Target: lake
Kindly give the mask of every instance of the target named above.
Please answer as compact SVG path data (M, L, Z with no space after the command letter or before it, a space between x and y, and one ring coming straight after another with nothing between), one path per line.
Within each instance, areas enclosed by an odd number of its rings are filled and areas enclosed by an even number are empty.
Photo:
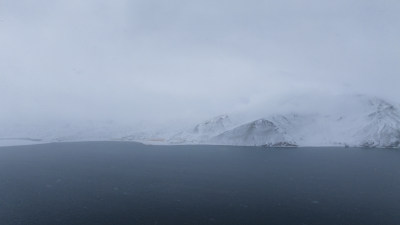
M136 143L122 142L84 142L80 143L60 143L0 148L0 225L91 225L146 224L153 225L176 224L200 225L207 224L247 225L256 224L308 225L317 224L348 224L373 225L400 224L400 150L349 148L273 148L218 146L149 146Z

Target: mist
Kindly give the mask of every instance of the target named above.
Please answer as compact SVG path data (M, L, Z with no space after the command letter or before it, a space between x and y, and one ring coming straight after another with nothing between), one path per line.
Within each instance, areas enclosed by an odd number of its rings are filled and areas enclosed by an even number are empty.
M396 102L400 102L398 89L400 81L400 29L400 1L353 0L323 1L318 0L252 1L206 1L98 0L60 0L56 1L32 0L0 0L0 81L1 121L115 120L124 123L158 125L179 122L183 123L202 120L219 114L245 112L260 114L278 110L281 99L289 99L299 96L329 96L359 94L381 97ZM311 112L316 105L311 103L307 107Z

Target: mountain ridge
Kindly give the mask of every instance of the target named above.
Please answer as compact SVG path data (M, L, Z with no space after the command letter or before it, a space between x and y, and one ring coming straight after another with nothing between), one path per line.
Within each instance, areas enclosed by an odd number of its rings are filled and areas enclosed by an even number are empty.
M175 145L196 144L223 145L279 147L310 146L330 146L384 148L400 148L400 111L397 106L377 97L370 98L365 96L353 96L337 103L331 102L325 103L326 107L322 104L317 106L322 108L321 113L311 110L304 112L293 110L287 113L272 114L263 117L238 121L237 119L225 114L217 116L188 128L179 130L166 129L162 131L139 131L131 127L110 122L100 123L93 122L79 123L78 126L71 124L59 124L55 126L41 124L27 128L21 125L6 125L0 126L0 141L39 139L43 142L50 142L107 140L114 141L135 141L147 144Z
M368 98L364 96L358 96L354 99L350 99L345 107L350 108L349 112L341 111L329 113L296 113L278 114L254 120L237 125L229 129L223 130L210 138L192 139L190 144L206 144L229 145L252 146L282 147L305 146L340 146L386 148L400 148L400 111L396 106L384 100L377 98ZM181 137L180 144L185 144L185 138L177 134L174 138Z

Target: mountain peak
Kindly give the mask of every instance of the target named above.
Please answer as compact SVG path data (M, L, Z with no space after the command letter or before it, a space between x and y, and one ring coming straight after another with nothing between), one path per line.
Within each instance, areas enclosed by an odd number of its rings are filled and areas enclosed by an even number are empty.
M193 132L198 134L207 133L213 133L220 132L227 129L232 123L228 115L221 115L208 120L196 125L193 130Z

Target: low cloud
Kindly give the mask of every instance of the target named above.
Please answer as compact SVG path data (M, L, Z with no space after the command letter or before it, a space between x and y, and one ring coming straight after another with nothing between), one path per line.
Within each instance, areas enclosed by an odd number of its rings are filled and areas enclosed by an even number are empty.
M305 94L316 95L363 94L383 97L399 103L398 87L400 82L400 47L397 43L400 38L399 21L400 2L396 1L367 1L363 0L343 1L292 0L282 1L180 1L118 0L114 1L96 0L81 1L3 0L0 4L0 98L2 104L1 120L70 120L74 119L113 120L121 122L163 124L173 121L187 122L201 120L218 114L247 111L256 114L267 113L279 107L278 100Z

